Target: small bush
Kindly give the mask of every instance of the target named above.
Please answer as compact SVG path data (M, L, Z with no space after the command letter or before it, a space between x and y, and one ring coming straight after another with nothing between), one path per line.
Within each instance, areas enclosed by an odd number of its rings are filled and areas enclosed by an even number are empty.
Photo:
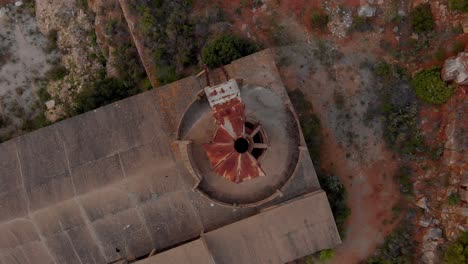
M56 80L63 79L68 73L67 69L62 65L58 64L60 65L56 65L52 66L52 68L46 72L45 76L48 80L52 80L52 81Z
M403 222L386 238L384 244L377 249L373 256L368 259L365 263L370 264L409 264L413 263L414 249L415 251L417 247L416 242L412 240L412 232L413 234L412 224Z
M458 205L461 201L461 199L458 193L452 193L448 196L447 201L448 204L453 206L454 205Z
M46 51L50 53L51 52L55 51L58 47L57 40L58 42L58 31L56 30L50 30L47 36L48 41L46 49Z
M108 78L106 79L100 80L90 86L86 87L76 96L75 101L75 106L70 115L74 115L83 113L111 103L128 97L136 94L140 91L136 87L128 85L120 80L112 78Z
M415 92L418 97L425 102L438 105L445 103L452 95L455 89L451 86L447 86L445 82L441 79L440 72L440 68L431 68L418 72L411 81L411 85Z
M225 34L220 36L213 41L207 44L203 51L203 61L211 68L219 67L219 66L228 64L232 61L251 54L258 50L258 46L250 41L234 35L227 35Z
M440 61L444 60L445 56L445 52L444 48L441 47L440 46L434 54L434 58L438 60L439 61Z
M468 259L468 232L463 232L457 240L450 245L447 249L444 254L444 259L446 264L463 264L467 263Z
M417 127L417 106L413 105L401 107L396 107L395 105L385 104L388 108L384 114L384 138L392 151L405 155L411 155L419 152L420 153L426 151L426 146L424 140Z
M453 52L457 53L465 51L464 50L465 44L463 42L457 41L453 44L452 48Z
M328 261L334 258L335 254L334 250L332 249L328 249L320 251L320 253L319 260L322 261Z
M26 132L30 132L44 127L48 126L52 124L46 117L44 114L41 113L36 116L32 118L28 119L23 123L22 130Z
M313 28L321 30L325 30L329 21L329 16L325 13L322 11L313 11L311 15L311 24Z
M400 193L402 193L404 195L411 195L413 192L413 187L412 183L410 179L411 175L411 168L406 166L402 166L400 169L399 173L397 175L397 179L399 183L400 187Z
M363 32L372 30L372 24L370 20L370 18L358 16L354 16L353 21L351 28L356 31Z
M430 5L429 3L425 3L418 6L410 13L410 19L411 25L414 31L418 33L423 33L428 32L433 30L434 26L434 21Z
M319 163L320 151L322 141L320 121L317 116L313 114L312 104L306 100L305 96L300 89L296 89L288 93L293 105L297 112L302 129L305 140L308 147L310 156L312 160L315 164Z
M318 176L320 184L322 188L326 193L332 210L339 233L343 238L345 235L345 222L351 213L350 209L347 205L347 191L345 187L338 177L334 175L329 175L319 171Z
M451 10L464 12L464 13L468 12L468 1L466 0L449 0L449 7Z

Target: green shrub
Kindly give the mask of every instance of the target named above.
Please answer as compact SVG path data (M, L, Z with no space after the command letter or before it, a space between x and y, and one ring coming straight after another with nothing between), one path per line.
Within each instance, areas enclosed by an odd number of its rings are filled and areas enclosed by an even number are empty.
M434 54L434 58L440 61L444 60L445 56L445 52L444 48L441 47L440 46Z
M319 260L322 261L328 261L334 258L335 254L334 250L332 249L328 249L320 251L320 253Z
M311 24L313 28L321 30L325 30L329 21L329 17L325 12L321 11L313 11L311 14Z
M458 193L452 193L448 196L447 201L448 204L453 206L454 205L458 205L461 201L461 199Z
M351 28L356 31L363 32L372 30L372 24L370 20L370 18L358 16L354 16L353 21Z
M195 26L190 15L192 10L193 0L174 0L170 1L158 0L149 1L145 0L134 0L132 5L136 10L139 15L140 21L138 25L142 33L143 43L147 49L152 51L152 55L156 70L156 77L160 80L160 84L164 84L179 79L184 73L184 69L198 63L197 54L203 40L203 36L195 36Z
M67 69L62 65L58 64L53 66L46 72L45 76L48 80L52 80L52 81L56 80L63 79L68 73Z
M397 175L397 179L399 183L400 187L400 193L402 193L404 195L411 195L413 192L413 187L412 183L410 179L411 175L411 168L407 166L402 166L400 169L399 173Z
M325 174L319 170L318 175L319 182L322 188L326 193L332 210L339 233L343 238L345 235L345 222L351 213L350 209L347 205L347 192L344 185L337 176Z
M440 68L430 68L425 70L418 72L411 81L411 85L415 92L418 97L425 102L438 105L445 103L452 95L455 89L451 86L447 86L445 82L441 79L440 72Z
M36 116L26 120L24 122L22 126L22 130L25 132L29 132L48 126L52 124L46 117L43 113L41 113L37 115Z
M453 52L458 53L464 51L465 45L463 42L457 41L452 45L452 48ZM467 1L468 3L468 0Z
M430 5L429 3L425 3L418 6L413 10L411 11L410 15L410 19L411 25L414 31L418 33L422 33L432 31L434 27L434 21Z
M320 151L322 143L322 139L320 121L317 116L313 114L313 108L311 103L307 101L304 94L298 88L288 93L292 103L297 112L307 146L312 160L316 166L320 167ZM334 175L330 175L326 174L321 171L318 171L318 176L320 184L326 192L339 231L342 237L344 236L344 224L351 212L346 203L347 199L347 192L344 186L338 177Z
M219 66L228 64L232 61L251 54L258 50L258 46L250 41L234 35L227 35L225 34L218 37L213 41L207 44L203 51L203 61L211 68L219 67Z
M306 100L305 96L300 89L296 89L288 93L291 101L293 105L297 112L302 129L305 140L308 147L310 156L312 160L315 164L319 163L321 143L322 143L321 130L320 121L317 116L313 114L312 104Z
M468 259L468 231L467 233L466 231L461 234L459 238L448 247L444 254L444 259L446 264L463 264L467 263Z
M403 222L386 238L384 244L377 249L373 256L368 259L365 263L370 264L409 264L413 263L414 250L416 250L416 243L412 239L412 235L413 231L411 223Z
M449 0L449 7L451 10L464 12L464 13L468 12L468 1L466 0Z
M74 115L84 113L119 100L120 100L136 94L140 91L134 86L130 86L124 82L120 80L112 78L105 78L107 79L100 80L96 82L92 85L84 88L75 98L75 105L70 115Z
M57 40L58 42L58 31L56 30L50 30L48 34L47 33L47 38L48 40L47 45L45 49L49 53L54 51L59 48L58 47Z
M427 148L418 128L417 127L417 107L415 104L407 106L399 107L389 104L384 104L384 106L388 106L388 111L384 113L384 138L391 150L403 155L411 155L418 152L424 152Z

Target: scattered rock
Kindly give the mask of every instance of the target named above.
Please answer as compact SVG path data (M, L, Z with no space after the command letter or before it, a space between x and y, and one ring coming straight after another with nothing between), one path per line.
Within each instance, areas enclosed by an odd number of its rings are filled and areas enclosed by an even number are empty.
M468 207L460 207L458 210L458 214L465 217L468 217Z
M466 35L468 32L468 17L464 17L466 18L462 21L461 25L462 23L463 30Z
M418 40L419 39L419 35L417 33L413 33L411 36L411 39Z
M442 230L439 228L430 228L426 233L424 236L424 240L427 241L435 241L441 238L442 238Z
M15 4L15 6L19 7L23 5L23 2L19 1L16 1Z
M376 11L376 7L373 7L369 5L362 5L364 6L360 6L358 12L358 16L363 17L371 17L375 16Z
M393 28L393 32L396 33L399 31L399 28L400 27L396 26Z
M431 224L433 219L431 218L423 218L419 221L419 225L423 227L429 227Z
M48 110L49 108L49 110L55 107L55 100L50 100L45 103L45 104Z
M406 16L406 12L404 10L400 9L398 11L398 15L401 17L405 17Z
M463 85L468 85L468 52L461 52L455 57L448 58L445 62L442 71L442 77L444 81L453 81L458 84Z
M431 264L435 263L435 253L432 251L428 251L424 252L421 259L424 264Z
M427 199L426 197L422 197L417 200L416 200L415 204L419 207L426 210L427 211L430 209L427 206Z

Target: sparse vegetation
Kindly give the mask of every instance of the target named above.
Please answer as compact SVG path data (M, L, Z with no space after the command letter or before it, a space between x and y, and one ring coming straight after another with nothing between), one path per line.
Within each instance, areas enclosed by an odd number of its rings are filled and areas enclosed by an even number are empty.
M298 114L304 137L308 147L311 158L316 166L320 167L320 150L322 142L322 138L320 124L320 120L313 113L313 108L311 103L307 101L304 94L299 90L297 89L289 92L289 96ZM344 237L344 223L351 212L346 203L347 199L347 192L344 186L336 175L329 175L319 169L317 172L320 183L323 189L326 191L338 229L342 237Z
M468 12L468 1L466 0L449 0L449 7L451 10L463 12L465 13Z
M207 44L203 51L203 60L210 68L214 68L219 66L228 64L232 61L245 56L253 53L258 50L258 46L250 41L234 35L221 35L211 42Z
M396 176L397 181L399 184L400 189L400 193L406 196L412 195L413 191L413 186L411 180L410 182L411 172L411 168L407 166L402 166Z
M155 1L145 1L142 0L131 3L141 17L139 26L143 36L144 44L148 50L153 51L153 61L155 62L158 80L162 84L173 82L182 76L184 68L193 65L197 63L196 53L199 43L194 36L194 25L190 19L190 13L193 4L193 0Z
M414 104L402 107L384 104L384 107L388 107L388 109L384 109L384 137L391 150L404 155L411 155L424 152L427 148L424 142L424 140L417 126L417 106Z
M328 261L334 258L335 254L334 250L332 249L328 249L320 251L320 253L319 260L322 261Z
M97 108L111 103L128 97L138 93L139 89L133 86L129 86L125 83L120 80L112 78L105 78L107 79L100 80L89 86L84 88L75 98L75 106L71 110L72 112L68 115L74 115L84 113Z
M444 259L446 264L463 264L467 263L468 259L468 232L465 231L460 235L458 239L450 244L446 250L444 254Z
M66 76L68 72L66 68L62 65L60 64L56 64L58 65L54 65L46 72L45 76L47 79L52 81L62 79Z
M323 10L321 11L313 11L311 14L311 24L312 28L319 29L317 30L325 31L327 27L327 25L329 21L329 17Z
M453 52L458 53L464 51L465 44L463 42L457 41L453 43L452 48Z
M368 264L410 264L414 262L412 262L414 251L416 248L416 242L412 240L413 227L409 221L403 221L385 240L384 244L377 249L373 256L369 258L366 262Z
M351 29L359 32L363 32L372 30L372 28L371 19L366 17L354 16L353 19L353 23L351 27Z
M425 102L438 105L445 103L452 95L454 91L454 87L446 85L444 81L441 79L440 72L440 68L429 68L416 73L414 77L411 82L411 85L415 92L418 97Z
M448 196L447 201L448 204L454 206L452 205L457 205L461 202L461 198L459 194L455 192L452 193Z
M296 89L290 92L289 91L289 96L298 114L302 129L309 151L310 156L315 164L319 163L320 153L320 149L322 142L321 138L321 134L320 121L317 116L313 114L313 108L311 103L307 101L304 94L298 89Z
M431 9L430 3L419 4L414 10L411 11L410 16L410 20L412 28L415 32L420 33L424 33L432 31L434 27L434 21Z
M58 46L57 42L58 40L58 34L57 30L50 30L48 34L47 33L48 44L46 48L46 51L49 52L49 53L54 51L57 50Z
M344 186L338 177L334 175L328 175L324 173L319 171L318 176L322 189L326 192L335 220L338 230L342 238L345 236L345 228L344 224L351 212L350 208L346 205L347 197L347 192Z

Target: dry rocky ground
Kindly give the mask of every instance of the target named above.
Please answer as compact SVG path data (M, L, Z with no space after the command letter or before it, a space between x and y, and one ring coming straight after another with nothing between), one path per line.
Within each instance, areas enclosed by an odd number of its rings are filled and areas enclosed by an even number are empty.
M37 105L38 99L36 94L39 89L42 79L52 63L58 59L58 55L53 51L48 51L49 41L37 30L36 20L33 13L25 6L15 6L13 3L0 8L0 139L4 138L8 138L19 133L26 120L42 112L42 107Z

